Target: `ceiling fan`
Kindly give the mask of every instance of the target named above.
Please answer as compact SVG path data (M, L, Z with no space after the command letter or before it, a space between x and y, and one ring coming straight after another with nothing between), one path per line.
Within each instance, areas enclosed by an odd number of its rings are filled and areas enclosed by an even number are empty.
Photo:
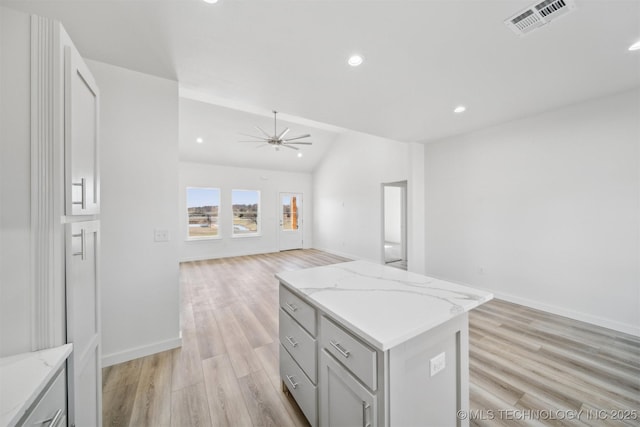
M276 151L279 151L280 147L283 147L295 150L299 150L299 148L293 145L312 145L312 142L308 141L299 141L299 140L310 137L310 134L306 134L289 138L284 138L290 130L288 127L278 134L277 129L277 111L273 110L274 118L274 131L273 135L269 135L268 133L258 126L254 127L261 132L265 136L258 136L246 134L240 134L255 139L251 140L244 140L238 142L259 143L266 143L262 146L270 146L274 147Z

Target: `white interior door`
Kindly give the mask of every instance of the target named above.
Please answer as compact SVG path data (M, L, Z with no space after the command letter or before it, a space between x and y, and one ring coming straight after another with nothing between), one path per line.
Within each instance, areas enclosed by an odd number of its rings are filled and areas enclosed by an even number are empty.
M98 261L99 237L99 221L86 221L66 224L66 283L67 305L67 342L73 343L73 350L69 360L69 402L69 426L101 426L102 396L101 390L100 333L100 302Z
M280 193L279 200L279 247L280 251L303 248L302 206L302 194L298 193Z
M74 48L66 45L65 50L65 185L66 215L86 215L99 213L98 133L99 95L97 86L88 68L79 54Z

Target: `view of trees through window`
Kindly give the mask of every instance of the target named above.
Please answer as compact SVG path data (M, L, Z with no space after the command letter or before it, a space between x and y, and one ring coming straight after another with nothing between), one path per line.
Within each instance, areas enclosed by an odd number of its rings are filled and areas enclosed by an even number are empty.
M197 188L187 188L188 231L188 238L215 237L219 235L218 223L220 206L220 190L215 188Z
M254 234L259 232L259 214L260 192L255 190L232 190L233 231L233 235Z

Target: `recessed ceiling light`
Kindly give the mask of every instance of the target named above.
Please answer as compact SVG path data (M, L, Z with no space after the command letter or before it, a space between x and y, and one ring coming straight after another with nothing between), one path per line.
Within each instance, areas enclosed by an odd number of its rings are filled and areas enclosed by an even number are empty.
M200 144L203 143L203 138L199 137L196 139L196 142Z
M205 2L210 4L214 4L218 2L218 0L202 0Z
M628 49L630 51L640 50L640 40L631 45Z
M363 62L363 57L359 55L352 55L348 60L348 64L353 67L356 67L362 64Z
M466 111L466 107L461 105L459 106L458 106L454 109L454 113L461 113L465 111Z
M304 157L303 156L303 153L299 152L298 154L297 152L297 157L300 158Z

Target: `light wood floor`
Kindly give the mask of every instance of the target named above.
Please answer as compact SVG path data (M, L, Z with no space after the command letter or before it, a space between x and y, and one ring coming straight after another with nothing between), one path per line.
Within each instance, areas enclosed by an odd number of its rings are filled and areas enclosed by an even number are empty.
M181 426L308 426L299 409L281 392L278 370L278 284L273 273L341 262L345 259L315 250L304 250L181 264L182 317L183 344L181 348L103 369L103 426ZM640 406L640 339L501 301L494 300L473 311L470 316L470 357L472 426L565 425L640 425L638 420L627 420L625 424L611 420L611 410L638 410ZM567 418L580 409L584 410L580 420L552 420L547 418ZM523 411L537 409L552 412L533 413ZM604 413L596 410L605 410L609 420L602 420Z

